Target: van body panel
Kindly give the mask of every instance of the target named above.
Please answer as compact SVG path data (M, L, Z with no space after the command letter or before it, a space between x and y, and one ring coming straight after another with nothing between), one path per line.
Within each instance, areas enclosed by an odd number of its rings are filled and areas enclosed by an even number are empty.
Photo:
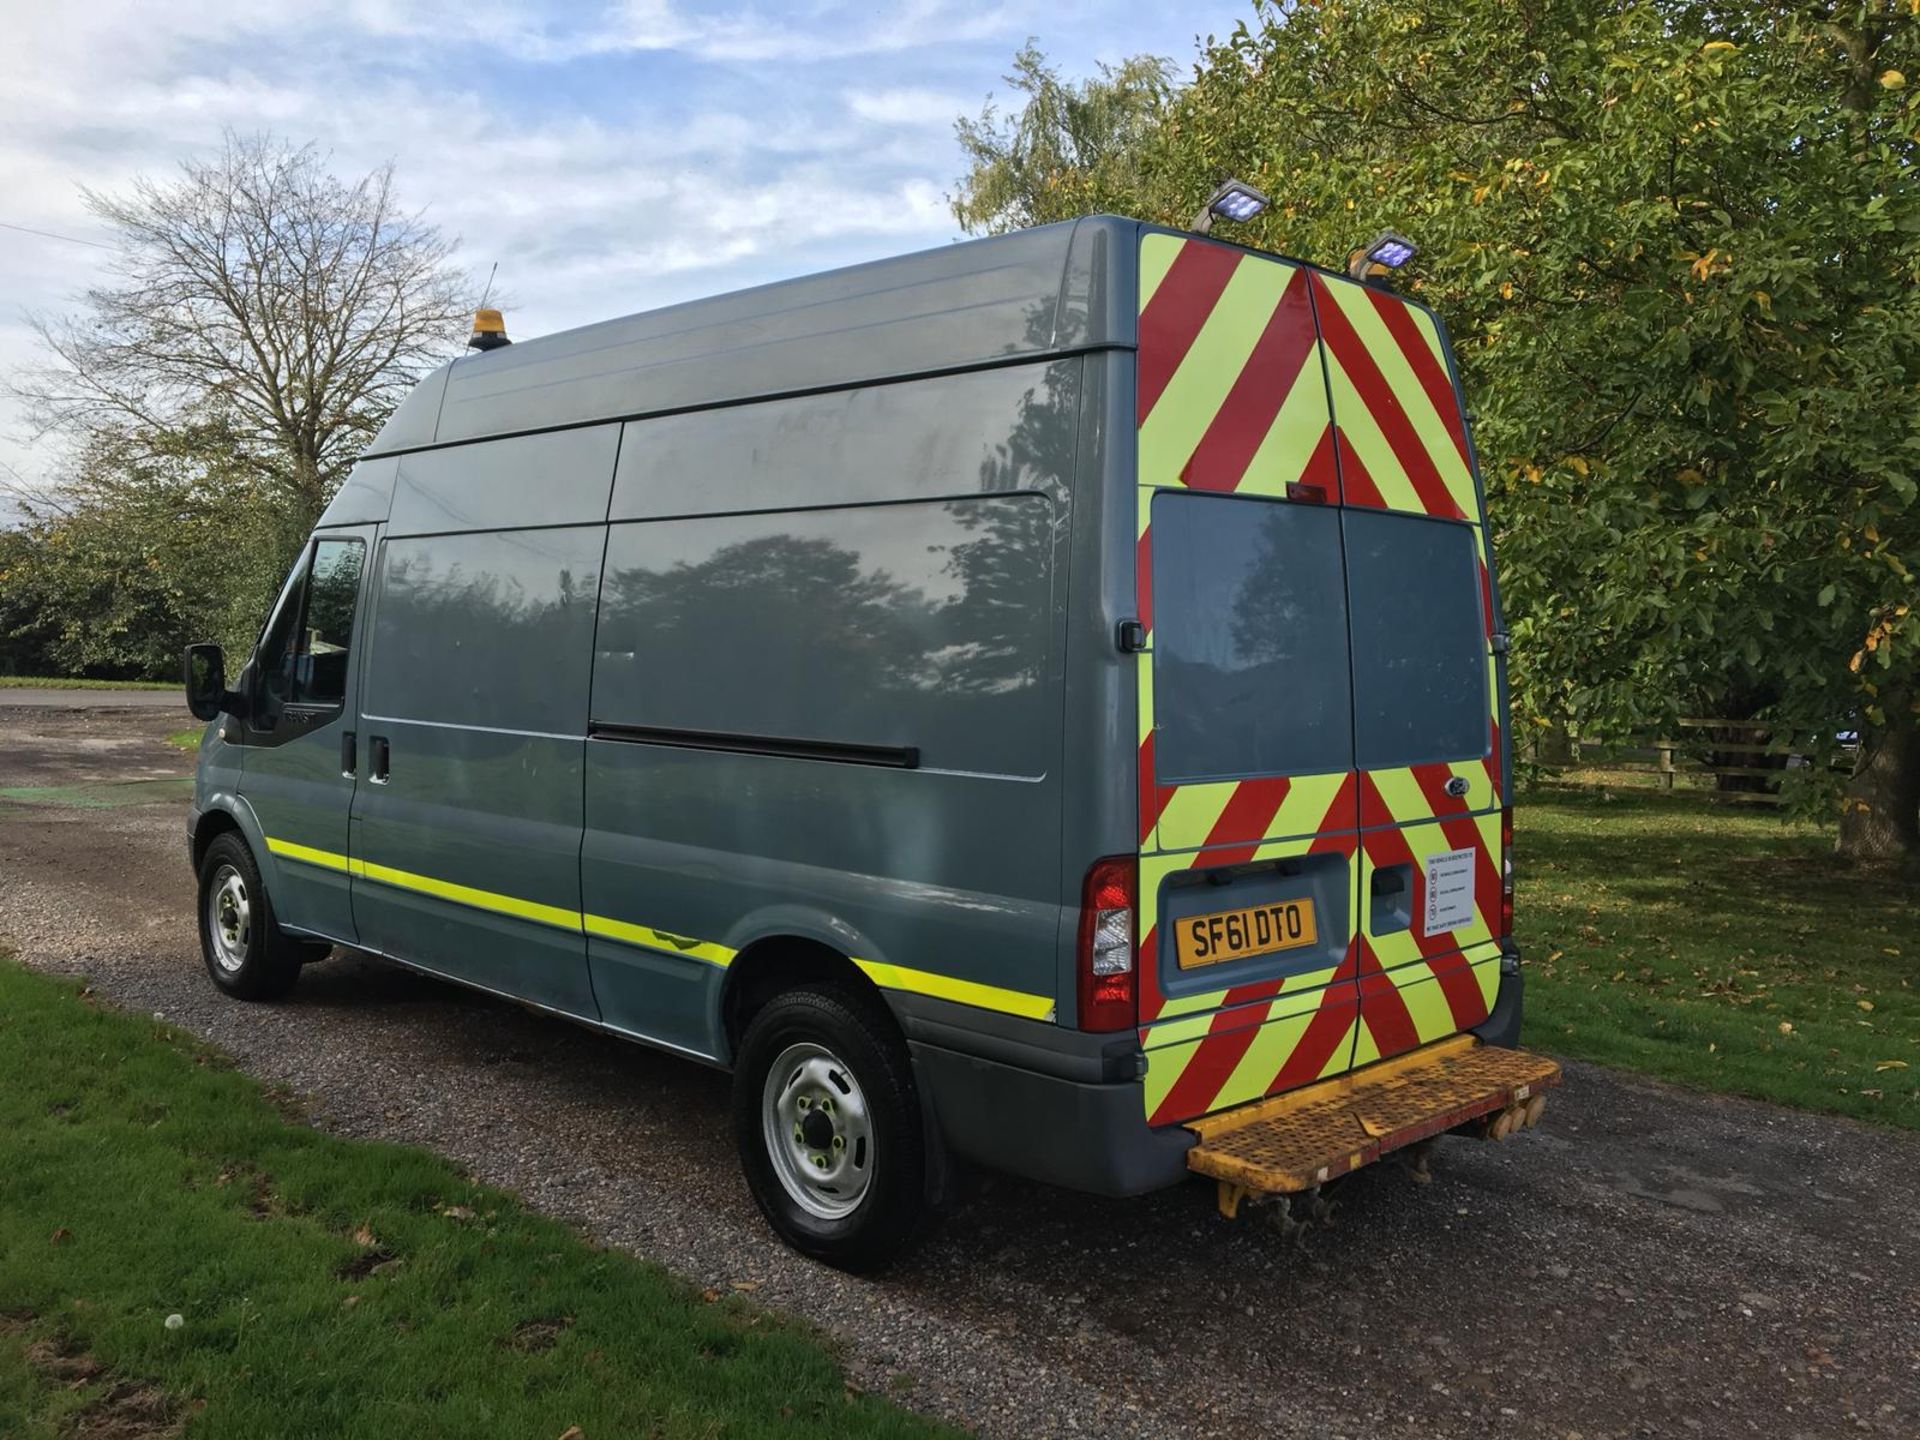
M911 973L975 988L987 1002L1052 1014L1058 871L1059 738L1047 697L1059 693L1054 574L1066 540L1051 497L1026 491L922 501L619 523L610 528L593 688L583 875L590 929L627 943L592 945L595 984L608 1022L697 1048L714 1043L717 1006L700 1016L692 1006L733 952L768 934L769 916L801 908L884 988ZM687 976L671 1001L649 980L675 971ZM840 751L884 752L892 763L858 763Z
M1397 632L1424 662L1372 680L1382 714L1406 731L1390 745L1368 742L1368 714L1357 717L1362 845L1360 966L1365 1023L1358 1038L1357 1064L1392 1056L1485 1022L1499 989L1501 874L1500 810L1508 796L1504 672L1492 637L1499 632L1481 493L1455 372L1437 317L1404 297L1338 277L1316 276L1314 294L1326 347L1345 502L1356 667ZM1385 748L1415 763L1379 763L1366 752ZM1365 512L1393 512L1407 519L1384 521Z
M324 530L346 525L377 524L388 518L398 463L397 459L364 459L356 463L323 514L316 528Z
M1057 1010L1056 955L1065 898L1058 892L1061 737L1054 721L1064 663L1068 557L1082 362L1078 357L634 421L625 427L611 511L591 699L582 877L594 985L607 1023L703 1053L722 1055L721 973L738 952L764 939L813 939L851 957L885 992L958 994L999 1013L1051 1016Z
M1348 697L1333 680L1346 663L1347 634L1332 604L1342 586L1333 420L1311 296L1312 272L1303 267L1191 237L1148 231L1141 236L1135 425L1138 433L1137 601L1149 643L1137 660L1141 1040L1148 1056L1144 1100L1152 1124L1170 1124L1340 1071L1351 1063L1357 1019L1357 799L1350 759ZM1179 954L1180 923L1303 899L1312 903L1313 943L1183 971ZM1277 730L1255 697L1277 685L1294 707L1300 731ZM1318 502L1286 509L1295 494Z
M604 531L600 525L430 536L389 536L383 545L360 730L367 755L384 741L390 773L360 785L354 815L355 915L363 942L381 951L571 1014L594 1015L580 912L579 858L587 692ZM610 483L612 451L604 446L603 484Z
M438 437L440 415L449 379L458 360L440 366L423 377L389 416L367 453L383 454L433 445Z
M724 969L751 944L773 938L812 939L855 960L883 990L937 988L942 980L961 982L974 1004L1034 1018L1053 1014L1057 998L1049 989L1059 899L1035 879L1052 874L1057 799L1035 784L761 755L745 755L595 739L588 744L588 823L581 867L594 985L606 1022L706 1054L725 1055L718 1004ZM976 793L983 783L1007 787L989 801Z
M608 516L615 522L1036 491L1064 506L1071 493L1082 359L1074 357L734 406L628 423ZM777 459L778 481L769 485L768 468Z
M1060 589L1067 598L1063 620L1061 868L1057 886L1062 902L1057 944L1057 983L1064 1021L1077 1005L1079 898L1086 874L1095 860L1136 852L1139 809L1135 785L1136 659L1116 644L1117 626L1136 617L1133 425L1133 354L1112 350L1086 356L1074 469L1071 549ZM1131 300L1134 245L1130 235L1126 246L1104 246L1109 287L1124 286L1123 296Z
M1113 312L1077 288L1097 280L1097 237L1075 238L1081 226L1126 234L1131 222L1095 217L789 280L527 341L453 362L435 437L440 444L528 430L654 414L778 395L848 388L865 382L981 367L1025 356L1125 342L1126 334L1100 334ZM375 454L392 449L384 433L375 443Z
M404 454L386 463L397 467L388 532L392 536L512 529L534 525L600 524L606 518L619 438L619 426L603 425Z
M1052 570L1057 539L1054 504L1044 495L1020 494L617 524L609 532L592 701L594 723L728 734L738 732L820 746L890 747L912 752L914 769L1037 782L1056 794L1058 738L1047 705L1052 679Z

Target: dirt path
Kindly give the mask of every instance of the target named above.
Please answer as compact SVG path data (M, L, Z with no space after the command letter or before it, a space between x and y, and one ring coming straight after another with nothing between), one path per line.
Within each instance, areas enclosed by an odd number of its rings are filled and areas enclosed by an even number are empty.
M179 691L135 690L121 691L50 687L0 687L0 709L102 710L109 709L166 710L177 712L181 728L194 723L191 716L186 713Z
M1258 1228L1221 1223L1200 1185L1132 1202L1105 1202L1002 1179L977 1179L945 1226L885 1280L857 1281L797 1259L773 1243L745 1195L725 1136L726 1077L362 959L341 957L309 972L290 1003L247 1007L217 997L196 958L182 824L185 762L158 740L187 721L168 712L69 713L0 708L0 937L34 966L87 973L107 995L210 1036L258 1074L310 1093L326 1122L342 1131L428 1144L608 1241L654 1256L702 1284L748 1283L759 1300L808 1316L839 1336L858 1380L992 1436L1119 1435L1583 1437L1920 1435L1920 1139L1572 1066L1538 1133L1505 1146L1446 1141L1426 1188L1387 1167L1346 1181L1336 1225L1296 1252Z

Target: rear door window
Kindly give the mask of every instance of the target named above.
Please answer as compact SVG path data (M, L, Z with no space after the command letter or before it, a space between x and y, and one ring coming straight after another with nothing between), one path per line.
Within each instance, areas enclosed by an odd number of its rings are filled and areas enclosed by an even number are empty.
M1359 769L1369 770L1483 757L1490 741L1486 630L1476 548L1471 529L1465 524L1350 508L1345 517L1353 654L1354 727Z
M1329 773L1351 768L1353 749L1347 622L1338 510L1274 500L1167 492L1152 502L1155 765L1161 783L1178 784L1261 775Z

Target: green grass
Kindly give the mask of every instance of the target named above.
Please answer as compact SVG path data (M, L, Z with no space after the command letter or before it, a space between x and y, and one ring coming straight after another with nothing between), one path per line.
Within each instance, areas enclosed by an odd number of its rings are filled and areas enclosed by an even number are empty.
M164 738L164 743L187 752L197 754L207 731L205 725L197 725L191 728L169 733Z
M1685 1083L1920 1129L1920 874L1860 872L1832 857L1832 831L1766 813L1711 806L1696 798L1554 788L1524 796L1516 809L1517 931L1528 960L1526 1037L1533 1046Z
M106 680L58 677L10 676L0 675L0 689L17 688L103 690L168 691L181 689L180 682Z
M0 1391L0 1434L30 1440L99 1432L139 1411L159 1422L111 1434L158 1434L182 1418L195 1440L272 1435L391 1437L579 1437L924 1436L946 1432L847 1386L831 1352L815 1334L726 1293L700 1292L627 1255L600 1250L421 1150L334 1138L283 1117L273 1098L208 1048L170 1027L103 1008L73 989L0 959Z

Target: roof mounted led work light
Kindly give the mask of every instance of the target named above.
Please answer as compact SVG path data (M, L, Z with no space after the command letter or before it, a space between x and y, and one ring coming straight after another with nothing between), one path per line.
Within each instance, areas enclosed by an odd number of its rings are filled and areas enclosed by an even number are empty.
M1383 280L1408 263L1418 250L1416 243L1392 230L1380 232L1367 246L1353 251L1348 260L1348 273L1353 279L1365 282Z
M1189 227L1192 232L1203 235L1208 234L1216 217L1238 222L1250 221L1269 205L1269 199L1255 188L1236 179L1228 179L1220 185L1196 214Z

